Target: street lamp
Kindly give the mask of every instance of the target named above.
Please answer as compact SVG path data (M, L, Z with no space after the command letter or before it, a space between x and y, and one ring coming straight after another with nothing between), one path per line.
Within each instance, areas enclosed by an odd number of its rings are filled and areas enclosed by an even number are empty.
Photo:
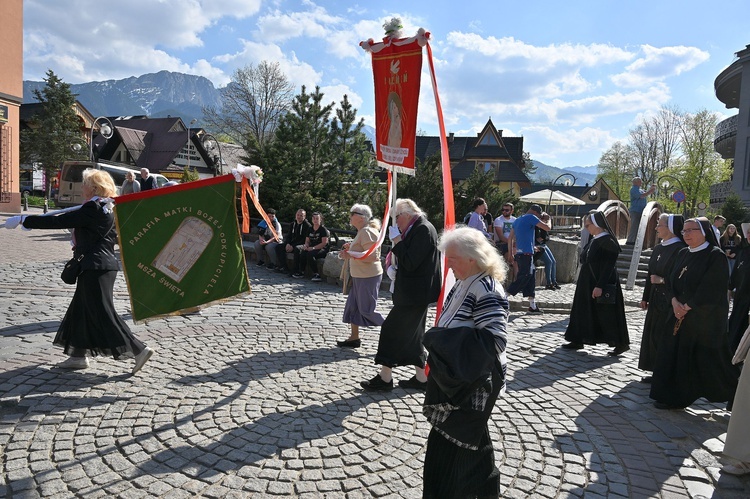
M554 190L553 188L557 181L563 177L568 176L573 179L567 179L564 181L564 185L567 186L575 185L577 178L573 174L569 173L562 173L552 182L550 190L550 195L548 203L548 206L551 205L551 201Z
M665 191L669 189L673 182L679 189L681 196L668 196L677 203L677 209L680 210L680 204L685 202L685 191L679 179L673 176L669 175L663 175L657 179L657 184ZM685 211L685 205L683 205L683 216Z
M189 124L186 128L187 140L186 146L187 162L186 162L188 173L190 169L190 126L197 122L197 118L196 120L195 118L191 120Z
M215 154L212 158L214 163L214 176L217 176L217 169L220 176L223 172L223 160L220 146L218 141L213 135L209 133L205 133L202 138L202 142L203 146L207 153L211 153L215 148L218 153L218 164Z
M94 130L99 121L103 119L103 123L99 124L99 129L100 135L104 137L106 142L113 136L114 132L114 127L111 121L107 117L101 116L96 118L92 124L89 143L90 151L90 159L93 163L94 159L93 144L93 138Z

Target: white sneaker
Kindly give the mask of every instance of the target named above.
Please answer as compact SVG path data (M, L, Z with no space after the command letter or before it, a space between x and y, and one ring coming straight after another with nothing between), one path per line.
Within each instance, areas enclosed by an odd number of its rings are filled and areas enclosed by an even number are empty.
M132 371L132 374L136 374L152 356L154 352L149 347L145 347L143 351L135 357L135 365Z
M55 367L65 369L87 369L89 366L89 362L87 357L71 357L55 365Z
M750 474L750 462L739 462L736 464L727 464L722 467L722 472L727 473L733 475L740 476Z

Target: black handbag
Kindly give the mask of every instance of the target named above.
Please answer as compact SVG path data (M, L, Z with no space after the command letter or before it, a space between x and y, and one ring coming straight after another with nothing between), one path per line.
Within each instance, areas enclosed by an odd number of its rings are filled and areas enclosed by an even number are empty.
M61 279L64 283L72 285L76 283L78 277L82 271L81 266L82 268L81 262L85 256L83 253L76 257L71 258L65 265L61 274ZM101 234L95 245L105 237L114 226L114 220L112 226L109 228L103 237Z
M62 271L61 276L62 281L68 284L72 285L76 283L77 279L81 272L81 260L86 256L82 254L77 257L71 258L65 265Z
M602 304L611 305L617 302L617 284L606 284L602 286L602 294L596 298L596 304ZM593 270L589 264L589 269L592 275L592 277L596 280Z
M615 284L607 284L602 287L602 294L595 299L598 304L607 304L611 305L616 303L617 289Z

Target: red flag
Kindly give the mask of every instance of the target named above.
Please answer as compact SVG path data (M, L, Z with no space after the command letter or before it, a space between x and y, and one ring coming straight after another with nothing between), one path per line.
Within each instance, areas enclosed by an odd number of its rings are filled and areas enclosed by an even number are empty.
M419 98L422 60L422 49L417 38L394 39L386 38L383 43L372 47L372 59L374 79L376 119L376 148L377 160L382 167L402 173L414 174L415 150L418 102Z

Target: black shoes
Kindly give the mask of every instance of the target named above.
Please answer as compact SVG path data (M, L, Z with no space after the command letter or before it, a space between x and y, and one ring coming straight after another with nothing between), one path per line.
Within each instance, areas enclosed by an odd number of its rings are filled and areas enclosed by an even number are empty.
M582 343L578 343L571 342L569 343L565 344L561 347L564 349L571 350L579 350L583 348L583 344Z
M629 350L629 346L621 346L619 347L615 347L612 351L608 352L609 357L610 356L618 356L623 353Z
M361 346L361 341L358 337L358 339L353 339L341 341L336 342L338 347L347 348L357 348Z
M265 265L264 261L260 260L256 263L256 266L261 267Z
M551 284L547 284L545 287L546 290L557 290L561 289L561 286L557 283L553 283Z
M375 377L370 380L364 381L360 383L361 387L366 391L389 391L393 389L393 381L386 382L381 378L379 374L376 374Z
M294 272L296 273L292 274L292 277L298 279L304 278L304 274L303 274L299 272Z
M528 311L529 313L542 314L543 312L544 311L537 306L533 308L529 306Z
M640 381L641 383L650 384L652 383L652 376L644 376Z
M398 383L399 387L406 389L414 389L424 391L426 390L427 382L421 382L417 380L416 375L411 378L406 380L400 380Z

